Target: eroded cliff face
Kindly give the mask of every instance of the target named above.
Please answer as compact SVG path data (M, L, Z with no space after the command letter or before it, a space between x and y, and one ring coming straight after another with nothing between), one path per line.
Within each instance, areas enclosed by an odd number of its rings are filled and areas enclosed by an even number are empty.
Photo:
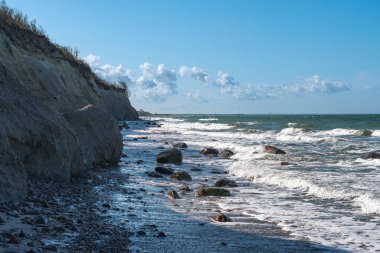
M107 163L117 163L120 158L122 147L122 141L116 120L131 119L138 119L137 113L130 103L127 95L123 89L110 86L98 79L87 66L78 63L66 57L51 43L45 38L6 23L0 19L0 170L0 202L21 198L25 196L27 180L34 179L64 181L86 169Z

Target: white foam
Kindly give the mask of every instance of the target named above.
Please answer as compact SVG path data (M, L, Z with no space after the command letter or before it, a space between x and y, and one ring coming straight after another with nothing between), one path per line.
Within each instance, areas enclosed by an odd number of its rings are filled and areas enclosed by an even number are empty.
M376 137L380 137L380 130L373 130L371 136Z
M324 131L318 132L323 135L334 136L339 136L356 135L360 135L364 132L362 130L350 129L337 128L335 129Z
M216 118L203 118L199 119L199 121L218 121L218 119Z
M380 214L380 196L376 197L372 195L374 194L367 193L355 199L355 200L360 206L363 213L370 214Z

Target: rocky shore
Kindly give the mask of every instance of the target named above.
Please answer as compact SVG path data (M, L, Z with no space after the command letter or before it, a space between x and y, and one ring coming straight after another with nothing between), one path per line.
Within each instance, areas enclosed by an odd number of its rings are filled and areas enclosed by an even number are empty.
M146 134L144 130L160 126L158 124L141 121L124 123L121 130L124 144L123 154L118 167L101 167L83 173L81 177L71 179L71 182L62 184L52 183L30 183L28 198L16 204L5 203L0 206L1 227L0 225L0 248L5 252L328 252L344 252L303 240L294 238L275 224L257 220L244 214L238 209L221 212L215 201L238 193L239 187L246 187L250 182L244 179L239 179L227 173L216 164L230 162L219 155L204 155L190 146L181 144L182 149L170 148L178 142L169 141L165 143ZM157 157L162 158L159 154L164 150L173 151L170 163L157 163ZM210 159L217 162L212 168L206 164Z

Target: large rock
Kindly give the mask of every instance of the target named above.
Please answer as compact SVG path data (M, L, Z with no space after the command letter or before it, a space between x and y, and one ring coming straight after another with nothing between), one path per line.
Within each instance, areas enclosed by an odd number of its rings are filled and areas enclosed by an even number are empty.
M72 113L64 113L63 115L74 130L78 138L81 149L85 159L86 166L90 167L107 164L117 164L121 157L123 145L121 136L117 122L107 113L101 109L93 105L89 105Z
M208 196L222 196L220 197L230 196L230 191L229 191L226 189L218 187L207 187L203 186L199 188L197 194L199 197Z
M219 155L219 151L217 149L211 148L204 148L206 149L202 149L200 152L201 154L208 155Z
M182 158L183 160L182 152L176 148L173 148L166 150L158 154L156 158L157 159L157 163L165 164L167 163L171 164L175 164L179 165L182 164Z
M277 154L286 154L286 152L278 148L273 146L268 145L264 147L264 152L268 153Z

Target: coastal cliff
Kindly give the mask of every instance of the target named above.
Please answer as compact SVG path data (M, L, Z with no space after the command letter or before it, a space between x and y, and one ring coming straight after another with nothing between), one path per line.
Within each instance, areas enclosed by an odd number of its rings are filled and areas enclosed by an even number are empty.
M66 181L85 170L98 165L115 164L119 161L122 149L122 140L116 120L124 120L139 119L136 110L131 106L126 89L110 84L96 76L86 64L64 48L54 44L44 35L21 26L5 15L0 15L0 198L0 202L19 199L26 196L28 180L39 180Z

